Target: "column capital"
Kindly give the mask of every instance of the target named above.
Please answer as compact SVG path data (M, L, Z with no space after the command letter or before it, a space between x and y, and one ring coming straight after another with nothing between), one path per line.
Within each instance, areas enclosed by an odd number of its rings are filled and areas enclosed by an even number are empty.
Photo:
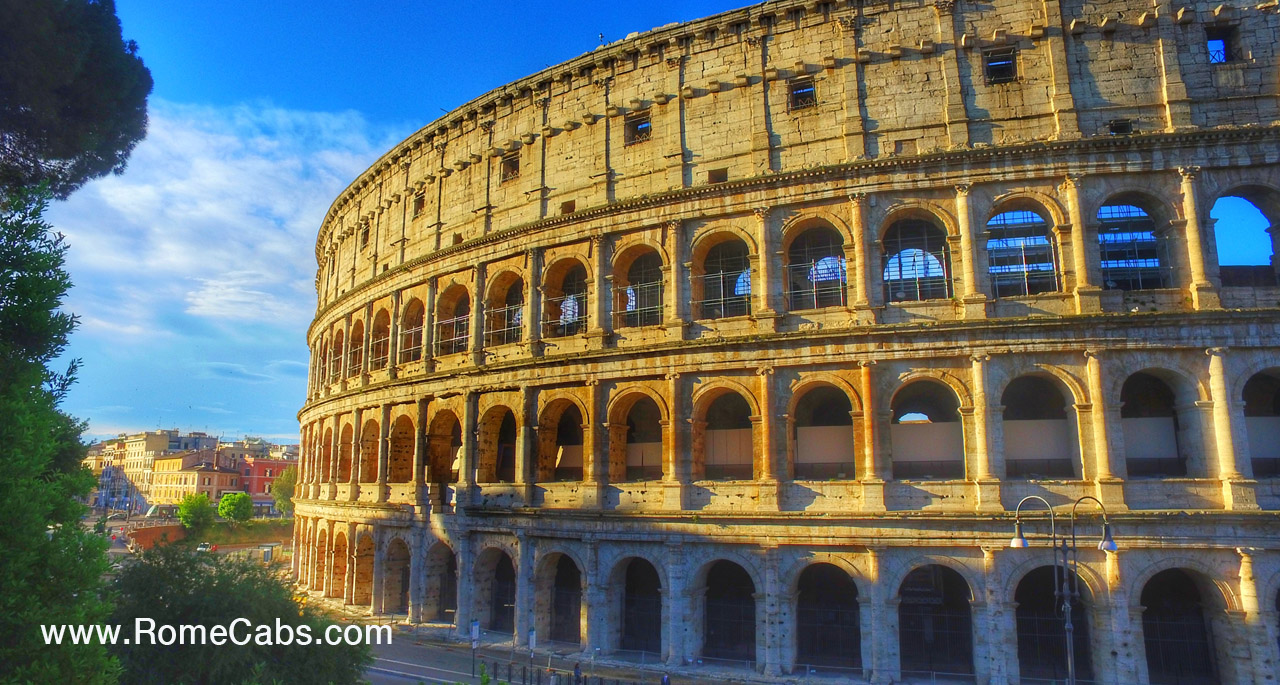
M843 16L838 19L838 24L842 32L856 30L858 23L857 17L853 16Z
M756 369L756 374L760 376L769 376L775 374L775 367L771 365L764 365L766 366L761 366Z
M1213 357L1225 357L1229 347L1210 347L1205 350L1206 355Z
M970 361L975 364L985 362L990 360L991 356L989 353L976 353L969 356Z
M1061 186L1064 189L1077 189L1077 190L1083 186L1084 175L1079 173L1070 173L1065 176Z
M1186 166L1181 166L1177 168L1184 181L1193 180L1200 171L1202 167L1195 165L1190 165Z
M877 360L861 360L856 363L859 368L868 368L877 364Z
M869 193L862 191L856 191L848 195L848 200L854 204L864 204L867 200L869 196Z
M959 183L954 185L954 187L958 196L967 196L970 192L972 188L972 183Z
M758 221L762 222L767 221L772 209L768 207L758 207L753 209L753 213Z

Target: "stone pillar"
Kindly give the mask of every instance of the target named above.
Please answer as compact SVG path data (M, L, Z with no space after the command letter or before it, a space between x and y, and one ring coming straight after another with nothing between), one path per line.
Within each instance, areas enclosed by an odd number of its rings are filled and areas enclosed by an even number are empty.
M762 664L764 674L768 676L778 676L782 674L783 654L783 642L791 637L784 620L787 597L783 593L779 576L777 547L765 547L763 591L756 593L757 612L760 617L757 621L757 653L756 660Z
M534 541L530 539L522 531L517 534L517 552L518 556L516 572L515 626L514 645L528 645L529 631L537 624L533 615L535 605L534 588ZM539 640L545 641L550 637L544 634Z
M1110 610L1109 634L1113 642L1110 662L1099 671L1114 674L1114 682L1123 684L1147 682L1145 656L1140 605L1132 605L1122 577L1122 561L1118 552L1106 552L1105 568L1107 587L1110 600L1107 604Z
M541 319L541 312L542 252L541 248L534 248L526 251L527 276L525 287L525 300L523 308L523 337L526 342L531 355L538 355L541 351L539 344L541 333L540 325Z
M1070 224L1069 228L1070 232L1072 268L1075 281L1074 286L1077 313L1096 313L1100 311L1100 288L1094 284L1095 280L1090 272L1091 253L1096 251L1097 240L1085 215L1082 196L1083 178L1078 175L1068 175L1061 186L1068 206ZM1060 231L1060 239L1065 235Z
M324 483L337 483L338 479L341 443L340 433L341 431L341 425L339 415L335 415L332 419L333 424L332 439L330 447L330 457L329 470L324 476ZM333 495L332 489L328 495L331 499Z
M422 623L423 601L425 595L425 551L426 545L424 541L425 528L415 527L411 533L412 545L410 551L410 576L408 606L408 619L411 624Z
M424 312L422 334L422 348L421 352L424 363L424 367L427 372L433 369L435 350L435 339L437 279L432 278L427 281L424 305Z
M1003 547L983 546L983 574L985 613L985 625L978 623L975 615L975 638L979 632L985 634L981 641L987 652L987 657L981 660L986 664L988 682L994 684L1017 682L1012 674L1017 672L1017 654L1016 617L1014 609L1001 595L998 551ZM980 675L983 671L979 666L975 671ZM975 640L975 651L979 642ZM975 664L979 660L975 654Z
M977 510L982 511L1003 511L1003 505L1001 501L999 480L1003 474L1003 460L993 453L989 430L992 417L987 389L987 367L990 356L986 354L975 354L970 357L974 400L972 416L974 443L973 450L974 478L977 485Z
M413 460L413 473L411 481L415 490L415 503L419 503L425 481L425 473L428 461L427 429L429 418L429 405L432 399L429 395L418 399L416 403L417 414L415 424L415 436Z
M1123 462L1122 435L1118 407L1112 408L1110 400L1106 396L1106 373L1098 351L1087 350L1085 354L1089 389L1092 404L1094 465L1096 489L1095 495L1112 511L1125 510L1122 484L1119 480L1126 472ZM1113 444L1113 434L1119 442Z
M1196 177L1199 171L1197 166L1178 167L1181 178L1182 208L1186 223L1185 228L1185 236L1187 252L1187 261L1191 277L1190 290L1193 307L1197 309L1215 309L1220 307L1218 292L1213 283L1209 279L1206 271L1200 215L1198 206Z
M585 609L581 618L580 635L584 635L583 651L592 655L597 648L603 653L609 650L607 635L611 626L617 623L620 617L611 615L612 604L607 585L607 579L601 577L602 572L599 566L599 543L593 538L584 538L587 545L584 574L586 583L585 600Z
M605 408L598 378L591 378L586 383L589 394L587 413L583 418L583 479L581 504L583 508L599 508L604 502L604 484L609 480L608 463L608 450L612 450L605 432L604 419Z
M463 506L464 502L461 491L470 489L475 483L475 473L478 448L477 421L478 406L477 408L478 395L473 391L468 391L465 398L462 422L462 454L460 459L458 481L459 489L458 506Z
M663 604L666 661L668 666L677 667L683 665L690 656L686 651L686 647L690 628L689 621L691 612L689 591L687 585L687 574L685 554L682 543L668 543L666 550L667 587L663 588L662 598Z
M536 412L536 390L528 386L522 386L520 396L515 462L515 484L522 493L526 505L532 505L532 486L536 479L535 469L537 461L538 442L536 438L537 417Z
M757 242L759 251L754 265L758 273L751 278L754 304L752 313L762 330L776 330L776 320L782 308L778 306L776 299L783 286L776 276L774 263L776 247L771 238L770 217L772 211L768 208L758 208L754 210Z
M685 508L684 494L687 485L690 481L690 461L685 455L684 434L682 430L688 415L684 410L683 385L679 373L670 373L666 375L667 383L668 416L664 426L663 477L665 482L664 501L664 508L669 509L681 510Z
M588 344L591 349L599 349L604 346L604 342L612 330L612 276L606 253L606 244L603 236L591 236L590 241L590 255L592 266L588 311Z
M853 234L852 255L854 273L849 285L852 292L849 300L860 313L857 320L861 323L874 323L874 316L869 309L877 300L870 265L870 255L868 247L868 234L869 228L866 224L866 214L867 194L860 192L849 195L850 215L850 226Z
M469 641L470 627L473 617L473 595L474 567L473 546L470 534L465 532L457 538L457 577L455 586L457 590L455 618L455 631L458 636Z
M400 334L402 311L401 312L402 290L395 290L392 295L392 311L390 319L388 347L388 361L387 366L389 378L393 379L397 377L397 368L400 361L399 354Z
M292 552L290 562L290 569L291 577L297 582L299 579L302 545L301 546L302 533L302 529L304 525L304 519L297 517L291 535L291 542Z
M370 614L375 615L380 615L384 613L384 591L385 585L386 559L385 541L381 540L380 530L374 526L372 531L374 544L373 574L371 592L372 596Z
M352 461L352 466L350 476L350 497L353 501L357 499L362 478L361 470L362 464L361 452L363 421L363 409L357 407L353 413Z
M376 501L385 503L388 493L389 441L389 429L391 405L384 404L380 406L380 417L378 451L378 468Z
M858 60L858 47L857 42L860 8L856 14L839 17L838 22L841 38L841 52L847 67L840 70L842 83L843 129L845 161L852 162L866 157L865 133L865 125L863 120L861 99L857 95L862 78L863 65Z
M876 363L873 359L858 362L860 369L860 387L862 407L863 425L862 461L860 479L862 487L863 507L865 511L885 511L885 482L891 475L885 452L881 449L882 413L879 409L873 369Z
M344 605L350 605L354 603L354 597L356 578L356 570L354 561L356 556L357 538L357 527L355 523L347 523L347 554L344 562L346 566L343 600Z
M760 410L759 415L753 422L757 424L759 455L758 479L765 483L772 483L775 487L778 480L786 475L786 466L778 464L776 430L778 413L774 412L773 393L774 368L770 365L756 369L759 382L759 400Z
M1228 510L1257 510L1258 506L1246 433L1243 424L1243 404L1234 400L1228 389L1231 376L1226 348L1216 347L1205 350L1210 358L1209 368L1210 392L1213 403L1212 413L1214 441L1216 456L1216 475L1222 482L1224 505Z
M344 346L340 361L340 387L345 390L347 386L347 379L349 375L349 363L350 353L353 343L350 337L351 331L351 318L349 314L343 321L343 334Z
M684 239L681 221L667 221L664 232L664 239L670 259L664 270L664 325L668 332L668 337L679 340L683 339L686 314L692 317L692 313L683 311L682 304L688 297L685 286L685 276L687 269L685 258Z
M869 599L869 616L870 630L863 632L863 653L864 672L869 672L869 682L877 684L895 683L901 680L899 669L898 626L897 601L889 599L896 593L893 588L887 587L885 575L885 547L868 547L866 561L869 585L871 589Z
M1275 611L1267 612L1263 611L1256 580L1253 557L1257 550L1250 548L1236 548L1240 558L1239 580L1240 588L1240 634L1248 650L1247 656L1237 661L1237 677L1239 682L1274 682L1276 674L1275 641L1271 636L1268 619L1274 619Z
M470 333L469 348L473 356L473 362L477 365L482 365L484 361L484 322L486 314L485 307L485 264L480 264L475 267L474 276L473 306L471 308Z
M964 308L964 315L966 319L986 317L986 296L979 287L977 272L978 256L972 233L971 210L969 200L971 185L966 183L955 185L956 198L957 225L960 241L962 275L964 280L961 298Z
M365 311L362 341L361 369L360 370L362 387L367 384L370 365L371 340L373 335L373 303L371 302L365 306Z

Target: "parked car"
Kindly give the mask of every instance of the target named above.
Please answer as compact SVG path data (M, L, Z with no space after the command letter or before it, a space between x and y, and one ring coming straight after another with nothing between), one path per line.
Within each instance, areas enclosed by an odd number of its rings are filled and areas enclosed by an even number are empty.
M197 549L198 552L209 552L216 551L216 548L208 542L202 542L198 544Z

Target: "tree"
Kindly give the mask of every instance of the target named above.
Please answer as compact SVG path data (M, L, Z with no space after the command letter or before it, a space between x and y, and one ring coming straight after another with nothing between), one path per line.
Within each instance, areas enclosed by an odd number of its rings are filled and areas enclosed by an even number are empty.
M253 509L253 504L251 496L245 493L229 493L223 495L219 503L217 510L219 516L235 525L247 521L252 517Z
M141 554L137 561L121 571L115 583L117 605L110 622L132 632L136 619L153 619L156 627L170 625L230 626L239 617L250 621L248 629L242 623L230 637L255 637L247 645L216 645L209 642L170 645L150 644L112 647L124 669L122 683L361 683L363 671L372 660L367 646L300 645L303 626L312 639L323 639L327 623L312 609L299 606L285 582L260 563L215 555L196 554L181 546L166 545ZM259 629L268 629L273 645L258 644ZM290 644L280 644L291 634Z
M203 530L213 522L214 514L213 506L205 495L200 493L187 494L180 502L177 511L177 516L184 528L193 531Z
M95 482L91 473L80 464L87 448L80 440L84 425L58 409L75 374L75 362L60 374L47 367L63 350L76 319L57 309L71 282L63 267L66 244L41 217L47 203L47 192L34 190L0 191L0 417L0 501L9 504L0 533L0 645L0 682L115 682L117 666L101 645L45 645L40 628L42 624L91 624L103 622L111 609L103 598L102 574L108 569L105 539L81 528L80 520L87 509L73 499L89 494Z
M0 188L13 189L47 181L54 196L64 198L91 178L122 171L133 148L145 135L147 122L146 101L153 85L151 75L138 55L136 42L124 42L113 0L0 0Z
M297 466L290 466L282 471L275 479L272 484L272 493L278 510L287 516L292 515L293 511L293 504L292 500L296 486L298 474Z

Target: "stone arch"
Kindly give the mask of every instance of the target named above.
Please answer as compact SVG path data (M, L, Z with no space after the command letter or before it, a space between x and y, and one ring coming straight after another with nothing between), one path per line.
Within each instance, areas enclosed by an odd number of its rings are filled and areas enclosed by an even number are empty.
M898 632L901 670L905 672L938 672L954 674L974 674L973 607L977 586L950 564L927 563L913 566L898 583L894 592L898 607Z
M543 335L547 337L561 337L585 332L588 319L591 285L594 281L588 260L577 255L563 255L545 267L541 284Z
M794 383L786 414L788 465L787 477L800 480L854 479L864 451L860 437L863 427L863 417L858 396L850 384L834 374L822 374L821 377L807 376Z
M999 194L991 199L987 213L988 218L1003 212L1020 209L1038 210L1049 223L1052 229L1057 230L1064 224L1069 223L1069 215L1067 211L1057 199L1045 193L1031 189L1024 188L1013 190Z
M326 597L344 598L349 562L350 553L345 532L341 530L335 530L332 537L331 551L332 561L332 573L330 587Z
M1127 182L1111 186L1094 206L1085 208L1086 221L1095 220L1101 207L1114 204L1130 204L1144 210L1156 222L1157 230L1162 230L1171 222L1181 218L1180 203L1172 200L1159 190L1153 190L1153 186L1145 186Z
M534 612L538 633L551 641L581 645L586 635L586 591L589 583L584 564L572 550L564 546L557 546L552 549L541 551L534 563Z
M649 387L638 384L632 384L617 387L612 394L608 404L606 413L610 423L625 423L627 414L636 400L641 396L647 397L657 405L663 421L669 421L670 417L665 397L660 393Z
M330 359L330 367L327 374L330 381L336 380L341 377L341 370L343 358L346 349L343 330L338 327L333 334Z
M348 377L356 376L362 373L363 357L363 348L365 335L363 318L354 318L351 325L349 344L348 361Z
M825 371L815 371L806 373L792 382L790 386L790 395L787 405L787 413L793 414L801 396L816 387L823 386L835 387L846 395L855 412L863 411L862 399L860 390L844 377L836 373Z
M975 237L977 255L979 265L985 263L985 278L990 281L991 295L997 298L1026 296L1060 291L1062 287L1061 276L1066 270L1062 262L1060 245L1063 214L1054 200L1040 193L1022 191L1006 195L994 202L983 224L983 231Z
M1087 388L1087 383L1071 371L1060 365L1034 362L1022 355L1012 355L1007 359L1002 360L1001 364L992 364L987 367L988 377L988 392L997 397L1002 396L1010 382L1022 376L1039 374L1052 378L1068 390L1069 394L1067 401L1076 404L1088 403L1092 401Z
M1141 614L1143 647L1149 677L1152 682L1183 682L1185 676L1193 682L1238 682L1232 626L1237 620L1230 615L1237 612L1230 589L1211 575L1193 567L1179 564L1145 576L1136 597L1138 604L1132 610Z
M665 463L664 456L668 438L665 428L671 419L663 395L644 385L634 384L617 389L612 395L606 412L609 436L608 451L608 480L613 483L635 480L652 480L662 477ZM654 407L657 414L656 422L646 414L648 410L637 406L642 405Z
M1213 592L1207 592L1213 608L1228 611L1240 611L1238 598L1229 583L1219 578L1217 570L1199 559L1185 556L1161 557L1142 568L1139 572L1131 574L1127 584L1128 596L1133 601L1139 601L1143 589L1152 578L1159 573L1168 570L1179 569L1195 573L1202 591L1212 588Z
M1073 628L1071 643L1075 677L1084 682L1092 682L1094 673L1093 655L1097 652L1092 642L1096 632L1094 618L1095 604L1082 592L1079 597L1069 596L1069 605L1060 593L1064 584L1069 588L1085 585L1076 573L1061 568L1050 562L1027 570L1014 585L1013 611L1019 674L1023 679L1066 680L1071 671L1068 655L1064 605L1070 608Z
M351 479L351 475L353 448L353 427L350 423L343 421L339 441L338 470L338 475L337 479L339 483L348 483Z
M1119 380L1119 391L1113 396L1120 413L1126 468L1130 476L1207 477L1209 466L1202 446L1206 425L1195 403L1204 397L1200 394L1202 386L1194 376L1189 377L1164 366L1136 370L1121 379L1113 379L1113 384Z
M901 390L912 383L922 380L931 380L945 385L953 391L961 407L973 406L974 401L970 389L966 382L950 371L939 369L913 369L898 376L896 387L888 395L888 404L892 405L893 399Z
M667 586L663 566L655 563L642 555L626 554L613 564L606 581L613 606L619 619L605 624L610 633L606 644L619 649L662 654L665 643L664 636L667 632L663 604Z
M859 596L870 598L873 584L853 558L852 554L825 552L811 552L797 557L789 562L784 568L780 569L779 578L787 596L791 596L796 593L801 573L810 566L821 563L835 566L846 573L857 588Z
M574 395L567 393L558 393L547 401L540 415L537 434L538 442L538 460L536 466L535 482L544 482L564 480L582 480L585 470L584 459L588 456L584 448L585 438L591 419L584 404ZM575 412L578 418L576 424L576 435L563 435L566 422Z
M959 235L958 223L953 215L938 202L928 200L912 198L899 200L884 209L879 218L868 225L875 225L879 227L876 233L877 238L883 240L886 232L896 222L903 219L918 219L928 221L940 226L948 237Z
M750 232L732 224L718 224L705 227L694 234L689 246L689 259L694 265L694 270L698 271L709 250L719 244L736 239L744 243L749 257L760 257L759 250L756 239Z
M389 362L391 313L386 306L381 306L376 309L371 330L370 353L369 368L374 369L384 369Z
M1093 249L1098 251L1101 264L1102 286L1107 289L1129 291L1178 287L1186 279L1181 269L1185 260L1175 247L1173 238L1182 239L1171 230L1179 216L1172 205L1146 188L1138 189L1125 188L1112 192L1094 208L1089 218L1097 228ZM1126 208L1138 208L1138 212ZM1155 267L1149 264L1155 259ZM1141 262L1135 266L1129 262Z
M803 567L795 578L794 607L794 623L793 644L797 662L804 665L806 672L810 665L858 668L862 665L862 637L858 587L851 574L839 565L823 562L812 562Z
M810 208L801 210L794 216L788 218L783 224L780 231L780 252L787 252L793 240L810 228L821 226L830 228L838 233L846 246L854 244L856 238L853 231L845 220L834 213L824 209Z
M364 423L361 429L359 448L359 483L374 483L378 481L379 471L379 443L381 438L379 422L373 418L368 418Z
M322 435L320 450L320 467L318 475L317 482L324 483L330 482L332 477L332 472L333 428L330 426L326 426Z
M372 602L373 592L373 580L375 549L374 539L372 533L366 529L357 531L354 558L354 587L352 604L370 607Z
M1053 565L1055 557L1053 550L1046 548L1032 549L1030 554L1026 554L1014 564L1006 567L1005 571L996 578L989 579L988 583L996 586L1003 601L1013 602L1018 585L1028 573L1038 568ZM1094 566L1088 563L1078 563L1075 569L1080 582L1081 597L1091 606L1109 602L1110 593L1106 579Z
M913 378L908 376L890 398L889 442L891 447L891 465L893 478L897 480L952 480L965 478L966 472L966 428L969 422L961 411L961 401L953 385L933 374L921 374Z
M426 318L426 310L423 301L416 297L411 297L404 307L400 325L399 362L404 363L418 361L423 358L424 329Z
M734 379L716 378L696 389L693 394L692 429L692 476L695 480L708 479L750 480L758 478L762 470L757 463L759 455L759 426L772 417L761 417L759 404L753 392Z
M472 303L470 291L466 285L454 282L442 287L436 299L435 307L433 344L436 355L458 354L466 351L470 343L471 329L470 322Z
M636 258L647 252L652 252L657 254L664 267L668 267L670 263L669 255L666 249L662 244L643 235L634 235L623 238L615 244L611 261L611 273L614 278L615 286L628 284L626 275L629 268Z
M412 544L401 535L392 533L384 542L384 548L382 613L393 614L408 614L410 597L410 581L412 565Z
M393 421L389 432L388 443L388 483L409 483L414 481L413 467L414 463L415 436L416 432L413 419L406 415L401 415Z
M728 557L737 555L717 555L701 567L695 575L694 591L698 606L694 614L699 625L696 632L702 637L699 653L702 657L752 663L758 660L761 637L759 626L762 613L759 599L763 596L760 575L752 573L752 569Z
M719 319L750 314L753 294L752 267L761 257L755 240L747 233L731 225L707 228L695 235L690 248L691 261L689 263L690 294L694 319Z
M452 409L442 409L435 412L430 422L427 437L429 482L440 484L458 482L460 453L463 443L461 422Z
M429 547L425 557L425 591L423 601L423 615L425 619L452 624L456 623L458 570L456 554L449 544L443 540L437 540Z
M478 425L477 447L476 482L480 483L507 482L517 482L516 464L519 445L519 416L507 406L503 404L493 404L483 413Z
M515 624L516 579L518 573L517 560L504 545L485 545L477 554L473 566L472 591L474 604L473 615L483 629L503 633L513 633Z
M925 554L911 557L890 565L891 570L885 574L885 582L894 589L891 599L901 599L899 593L903 582L912 571L925 566L934 565L945 567L959 574L969 587L969 602L979 602L985 589L985 583L981 575L962 560L955 557L938 554Z
M329 549L328 541L329 535L328 525L321 524L317 529L313 543L312 562L312 581L310 585L311 589L325 592L327 588L327 576Z
M1009 478L1070 478L1082 476L1084 466L1079 441L1079 419L1071 388L1060 382L1056 374L1038 370L1019 375L1004 385L999 396L1001 408L998 430L991 432L999 438L1005 459L1006 473Z

